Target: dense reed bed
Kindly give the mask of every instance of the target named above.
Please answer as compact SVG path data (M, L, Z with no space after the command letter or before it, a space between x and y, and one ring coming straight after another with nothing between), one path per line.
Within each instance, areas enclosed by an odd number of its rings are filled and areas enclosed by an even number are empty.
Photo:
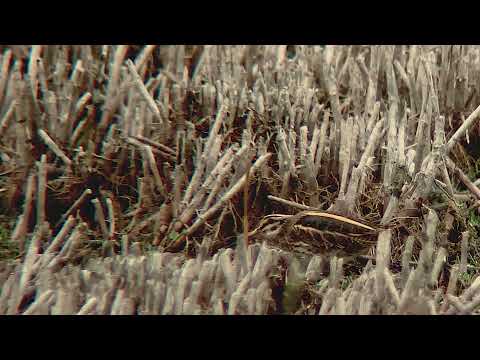
M116 46L2 46L0 64L0 314L376 314L471 314L477 312L480 299L478 231L480 224L479 158L480 52L479 46ZM317 209L345 214L384 228L368 258L348 264L343 258L306 257L262 244L250 244L244 235L271 212L294 213L300 208Z

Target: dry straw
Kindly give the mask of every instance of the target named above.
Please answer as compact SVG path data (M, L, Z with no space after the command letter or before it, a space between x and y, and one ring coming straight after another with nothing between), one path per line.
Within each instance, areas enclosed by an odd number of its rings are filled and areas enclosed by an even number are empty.
M460 287L460 280L470 274L470 261L475 255L475 234L466 227L455 201L469 205L480 198L480 189L468 176L468 161L458 156L465 144L476 141L480 95L475 89L479 74L480 49L476 46L252 46L86 46L35 45L6 47L0 55L0 161L2 207L17 213L16 223L8 241L20 250L19 259L1 262L0 312L11 314L260 314L281 312L284 289L294 289L289 304L292 313L319 314L476 314L480 301L478 277ZM366 266L352 267L346 259L307 258L258 244L247 244L241 235L267 215L280 208L289 212L319 208L355 218L367 218L383 229ZM444 224L450 215L463 232L458 246L449 244ZM284 274L290 272L300 285L291 287ZM463 183L469 193L460 193L459 181ZM102 251L92 245L100 240Z

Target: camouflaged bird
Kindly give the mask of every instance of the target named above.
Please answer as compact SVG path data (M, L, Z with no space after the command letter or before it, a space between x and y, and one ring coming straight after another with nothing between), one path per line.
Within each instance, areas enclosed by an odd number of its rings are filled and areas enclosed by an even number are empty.
M288 251L312 255L321 255L343 257L347 257L367 254L370 248L376 243L379 231L375 227L351 218L323 211L308 210L292 215L274 214L264 217L257 228L248 234L251 238L258 241L264 241L272 246Z

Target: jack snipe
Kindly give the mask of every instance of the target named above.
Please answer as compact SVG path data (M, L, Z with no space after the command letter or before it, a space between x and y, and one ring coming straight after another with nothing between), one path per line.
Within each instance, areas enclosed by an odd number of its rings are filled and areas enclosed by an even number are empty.
M343 216L327 212L312 210L306 210L293 215L272 214L264 217L257 228L248 234L253 239L259 241L265 241L269 244L287 251L313 255L320 255L346 257L366 254L371 247L376 243L378 235L380 229L362 222Z

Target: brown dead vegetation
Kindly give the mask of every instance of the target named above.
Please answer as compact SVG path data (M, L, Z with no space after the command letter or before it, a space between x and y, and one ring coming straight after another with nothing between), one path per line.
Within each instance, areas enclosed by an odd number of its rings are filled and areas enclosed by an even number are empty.
M1 280L0 313L124 313L268 313L284 311L281 299L272 299L271 294L286 294L293 313L473 313L479 300L477 267L480 263L476 242L478 221L478 148L480 95L475 89L480 77L480 49L476 46L261 46L34 46L3 47L0 63L0 213L16 225L2 225L10 259L18 256L17 265L4 260ZM362 219L385 229L369 259L346 265L341 258L331 260L329 275L321 274L321 260L314 258L297 261L295 255L253 244L242 248L241 241L246 226L252 230L266 214L298 212L298 204ZM153 250L153 263L165 277L155 282L149 269L135 285L128 284L138 261L145 270ZM64 288L63 280L49 287L41 282L54 275L90 284L81 293ZM79 269L107 268L102 279L79 280ZM105 292L116 294L119 303L107 304ZM115 284L106 278L120 274L127 283ZM161 287L165 297L158 301L153 294ZM293 206L273 200L271 196L294 202ZM424 305L410 306L414 298Z

